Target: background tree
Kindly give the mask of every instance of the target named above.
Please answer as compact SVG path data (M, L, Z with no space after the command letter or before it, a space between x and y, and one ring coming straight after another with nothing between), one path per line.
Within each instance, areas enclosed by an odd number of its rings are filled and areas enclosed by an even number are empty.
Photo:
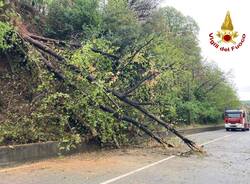
M1 19L0 50L1 56L11 64L11 72L7 71L1 81L4 86L23 86L14 89L12 93L8 93L10 88L1 88L1 113L5 117L0 125L0 142L3 144L35 142L39 141L58 140L68 148L80 142L82 137L97 142L102 145L119 145L128 142L132 142L137 135L147 134L161 144L170 146L165 141L156 135L154 131L165 130L173 132L193 149L197 147L193 142L180 134L175 129L176 124L181 125L194 122L209 123L220 121L220 115L225 107L233 108L239 105L239 101L233 86L226 75L215 66L203 61L201 55L197 37L199 28L193 19L185 16L172 7L157 8L155 1L144 1L110 0L103 4L98 1L87 0L63 1L53 0L49 2L41 1L47 12L42 13L34 7L32 9L42 23L38 25L44 29L37 29L38 24L29 20L34 20L33 14L24 12L17 14L20 10L20 6L14 3L10 9L6 8L3 12L5 18ZM9 103L11 98L16 103ZM14 104L20 104L16 108Z

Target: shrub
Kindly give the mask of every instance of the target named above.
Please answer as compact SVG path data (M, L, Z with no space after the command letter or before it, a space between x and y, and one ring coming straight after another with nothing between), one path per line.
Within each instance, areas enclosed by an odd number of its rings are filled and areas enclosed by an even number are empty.
M47 27L46 34L52 36L60 38L68 37L71 35L82 32L85 33L90 29L97 26L98 25L100 20L100 16L98 10L99 1L97 0L75 0L74 2L66 0L55 0L50 4L49 5L47 19Z

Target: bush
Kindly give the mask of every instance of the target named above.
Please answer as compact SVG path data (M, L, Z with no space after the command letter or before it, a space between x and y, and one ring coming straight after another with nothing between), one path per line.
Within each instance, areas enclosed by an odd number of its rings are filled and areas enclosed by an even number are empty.
M63 0L55 0L50 4L49 5L47 19L47 25L46 34L50 36L53 36L59 38L64 38L77 33L83 32L83 34L86 34L86 32L99 24L100 20L100 15L98 11L99 1L97 0L77 0L73 1Z
M17 37L15 33L13 28L8 24L0 21L0 54L4 53L13 48L15 44L17 41Z

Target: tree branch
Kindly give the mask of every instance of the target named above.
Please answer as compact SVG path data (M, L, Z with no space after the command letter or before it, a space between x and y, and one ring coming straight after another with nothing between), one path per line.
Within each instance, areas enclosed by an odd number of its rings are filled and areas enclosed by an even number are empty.
M52 42L56 44L64 46L69 45L74 47L79 48L83 45L75 43L68 43L65 41L53 39L40 36L38 36L30 33L27 35L33 39L38 40L45 42Z
M183 136L176 130L165 122L156 116L139 105L135 102L125 97L121 94L117 92L112 90L108 90L104 88L104 89L107 93L111 92L111 94L118 98L121 101L138 110L144 114L148 117L164 127L168 130L175 134L178 137L183 140L185 144L186 144L193 150L197 151L201 151L201 147L200 149L194 142ZM23 39L31 44L35 47L50 55L54 57L59 61L62 62L66 61L65 58L61 56L45 45L44 45L30 37L23 29L23 32L21 31ZM115 118L124 120L133 124L146 133L151 136L160 143L163 144L163 141L162 141L149 130L138 122L127 116L121 116L109 108L105 108L105 106L103 106L99 107L107 112L112 113ZM116 59L120 59L116 56L114 56L95 49L93 49L93 50L110 58ZM91 83L96 80L93 76L89 75L85 78ZM78 68L72 65L65 65L70 66L72 70L79 73L82 72ZM52 67L51 63L45 62L46 65L52 69ZM132 91L140 86L143 82L141 84L137 85L136 86Z
M52 63L47 60L47 59L43 57L42 60L43 62L46 66L50 72L52 72L55 76L57 78L60 80L65 80L66 79L64 75L63 75L61 71L60 71L56 68L54 67Z
M28 32L29 33L23 34L22 34L24 39L38 48L46 52L48 52L55 57L60 60L64 60L64 58L63 58L56 53L51 49L45 45L44 45L36 40L38 40L46 42L52 42L57 44L60 45L64 46L69 45L74 47L79 48L83 45L75 43L68 43L64 41L60 40L53 39L40 36L35 35ZM92 51L96 53L98 53L110 59L117 60L121 59L119 57L112 54L110 54L95 48L91 48Z
M213 90L213 89L219 85L222 81L219 81L213 85L208 89L203 93L206 94Z
M135 102L123 96L119 93L115 91L110 91L112 94L122 101L131 106L135 108L147 116L151 119L155 121L167 129L181 139L186 144L190 147L190 149L197 151L202 152L201 148L192 141L182 135L175 129L162 120L139 105Z
M61 56L47 46L43 44L42 44L38 41L33 39L27 35L26 34L22 34L24 40L31 44L37 48L43 51L48 54L49 54L54 57L59 61L64 62L65 60L65 58Z
M154 72L145 77L131 88L126 91L123 95L124 96L128 96L134 91L138 88L145 82L152 79L153 78L154 78L161 74L160 72ZM162 68L165 70L166 70L172 67L175 63L171 63L171 64Z
M135 51L132 55L132 56L129 57L128 60L133 60L136 55L143 49L151 43L154 39L154 37L153 37L149 40L145 42L147 43L144 44Z
M111 54L105 52L95 48L91 48L92 51L96 53L98 53L109 58L110 59L115 60L119 60L120 58L118 56Z
M119 115L117 112L110 108L102 105L99 107L105 112L111 113L113 117L117 118L116 119L125 121L130 123L138 128L148 135L152 138L156 140L157 142L161 144L165 147L165 144L167 144L169 148L174 146L163 141L161 138L154 134L142 124L133 119L128 116L124 115Z
M154 72L145 77L134 86L126 91L127 92L123 93L123 96L127 96L138 88L146 81L151 79L155 77L159 74L158 72Z

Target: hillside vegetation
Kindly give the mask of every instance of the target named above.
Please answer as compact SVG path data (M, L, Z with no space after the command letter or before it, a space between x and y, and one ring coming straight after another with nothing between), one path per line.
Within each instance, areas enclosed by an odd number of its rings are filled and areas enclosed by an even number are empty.
M49 141L47 140L60 141L62 147L69 149L79 143L83 139L96 142L101 145L114 145L131 144L135 141L137 136L147 134L160 143L165 144L154 132L166 129L173 132L192 148L192 142L177 133L174 127L195 122L207 124L219 121L225 107L236 108L240 103L235 90L228 77L215 64L208 62L202 58L198 37L199 28L196 22L190 16L185 16L173 7L158 8L158 0L31 0L14 0L10 2L0 0L0 33L0 85L0 145Z
M248 100L244 100L246 101L241 101L242 104L249 106L250 105L250 101Z

